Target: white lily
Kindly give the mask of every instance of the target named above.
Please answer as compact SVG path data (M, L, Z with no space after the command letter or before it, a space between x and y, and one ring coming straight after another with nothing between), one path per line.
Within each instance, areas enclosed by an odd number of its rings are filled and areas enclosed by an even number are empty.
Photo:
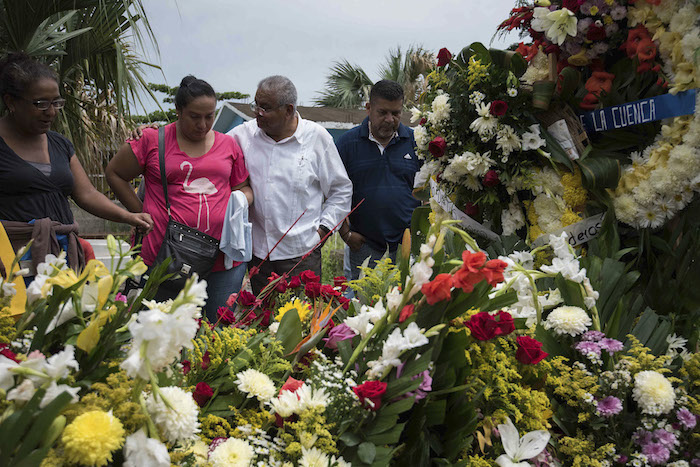
M535 457L544 450L550 438L550 432L543 430L532 431L526 434L521 438L518 431L508 417L505 424L501 424L497 426L506 454L501 455L496 459L496 463L502 467L531 467L530 463L525 461Z
M577 34L577 19L573 12L565 8L552 11L544 7L536 7L533 12L534 18L531 24L533 29L540 32L545 32L546 37L561 46L568 36L575 37Z

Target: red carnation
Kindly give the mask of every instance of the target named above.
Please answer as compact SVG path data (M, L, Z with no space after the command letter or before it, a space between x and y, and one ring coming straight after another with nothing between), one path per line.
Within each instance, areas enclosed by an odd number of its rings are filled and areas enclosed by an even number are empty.
M499 184L500 182L498 173L494 170L492 169L487 172L483 178L482 182L484 186L489 187L493 187Z
M414 304L411 304L404 306L399 315L399 322L402 323L407 319L413 314L415 309L415 305Z
M255 304L256 303L256 299L255 295L250 292L243 290L239 293L238 301L241 305L246 306L251 306Z
M490 109L490 113L495 116L500 116L505 115L506 111L507 111L508 105L507 103L501 100L496 100L491 103Z
M437 57L438 61L436 66L440 67L447 65L450 62L452 55L447 48L443 48L439 50Z
M203 382L199 382L196 386L192 396L195 401L199 407L204 407L208 401L212 398L214 393L212 388L207 383Z
M452 275L445 273L438 275L434 280L422 285L421 290L426 297L428 304L432 305L440 301L449 300L451 296L452 280Z
M301 286L301 280L299 276L295 276L291 278L288 285L289 288L297 288Z
M287 289L288 284L287 283L286 279L282 276L279 275L274 272L272 272L268 279L268 283L270 283L274 281L279 279L279 280L276 284L274 290L280 293L284 293Z
M435 157L440 157L444 155L446 150L446 142L444 138L438 136L431 141L428 146L429 152Z
M425 125L426 122L427 124L427 120L424 116L419 122L420 126Z
M333 297L338 297L342 294L332 286L331 285L323 284L325 285L321 285L320 292L322 296L326 299L330 299Z
M360 385L354 387L353 390L365 407L373 411L377 411L381 406L381 397L386 391L387 383L376 381L368 381ZM367 402L371 400L371 403Z
M515 339L518 346L516 353L516 359L523 364L536 364L548 356L548 353L541 351L542 343L528 336L519 336Z
M299 276L302 282L305 284L316 282L316 283L320 282L320 277L317 275L311 270L305 270Z

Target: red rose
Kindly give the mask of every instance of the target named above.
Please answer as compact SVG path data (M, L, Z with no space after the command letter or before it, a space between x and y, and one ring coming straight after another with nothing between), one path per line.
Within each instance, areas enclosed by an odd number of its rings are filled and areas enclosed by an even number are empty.
M427 120L424 116L423 119L422 117L419 123L421 126L426 124L424 123L427 123Z
M305 284L316 282L316 283L320 282L320 279L318 275L316 275L313 271L309 270L305 270L299 276L302 282Z
M440 301L449 300L451 296L452 280L452 275L445 273L438 275L434 280L422 285L421 290L426 297L428 304L432 305Z
M301 286L301 280L299 276L295 276L291 278L288 285L289 288L297 288Z
M217 312L218 318L220 322L226 325L230 325L234 323L236 319L234 313L228 308L223 306L218 308Z
M574 14L577 13L580 7L580 4L578 0L563 0L562 6L573 12Z
M338 297L341 295L340 292L330 285L325 284L321 286L320 291L321 295L326 299L330 299L333 297Z
M490 113L495 116L500 116L505 115L506 111L507 111L508 105L506 102L500 100L496 100L491 103L490 109Z
M272 313L271 310L267 309L262 311L262 315L257 315L255 317L256 320L262 316L262 318L259 323L260 326L264 327L268 327L270 323Z
M466 327L470 329L472 335L475 339L483 341L489 340L497 336L498 329L498 325L493 317L488 312L479 312L471 317L469 321L465 322Z
M484 186L489 187L493 187L499 184L500 182L498 173L494 170L492 169L487 172L483 178L482 182Z
M399 322L402 323L407 319L413 314L415 309L415 305L411 304L405 306L402 310L399 315Z
M365 408L368 408L373 411L377 411L381 405L381 397L386 391L387 383L376 381L368 381L360 385L354 387L353 390L360 400Z
M548 356L548 353L541 351L542 343L528 336L519 336L515 339L518 346L516 353L516 359L523 364L536 364Z
M203 355L202 357L201 368L204 370L208 369L208 368L210 365L210 355L208 349Z
M349 307L350 299L347 298L343 296L339 296L341 297L338 297L338 302L341 303L342 306L345 311L347 311Z
M279 280L276 284L274 290L280 293L284 293L287 289L288 284L287 283L286 279L282 276L279 275L274 272L273 271L268 279L268 283L270 283L274 281L279 279Z
M255 295L250 292L243 290L241 292L240 290L238 301L241 305L246 306L251 306L255 304L256 303L256 299Z
M507 312L503 311L499 311L495 316L499 318L496 322L497 329L496 330L496 335L500 336L503 335L507 335L514 331L515 329L514 321L511 314Z
M281 388L278 394L282 394L282 392L287 391L296 392L304 383L303 381L294 379L290 376L286 381Z
M321 286L320 282L307 282L304 291L307 297L311 299L318 298L321 294Z
M204 407L208 401L212 398L214 393L212 388L207 383L203 382L199 382L196 386L192 396L195 401L199 407Z
M503 282L504 278L503 275L503 271L508 265L503 261L498 259L494 259L487 262L481 272L492 287L495 287L498 283Z
M478 207L474 204L470 202L467 202L464 207L463 210L464 213L471 217L474 217L478 215L479 211Z
M337 276L335 277L334 278L334 286L336 287L340 287L342 292L344 292L347 288L347 283L348 279L344 276Z
M191 362L188 360L183 360L181 363L183 367L183 375L187 375L191 370Z
M586 35L586 39L590 41L599 41L606 38L606 34L605 29L602 25L598 27L595 23L590 25Z
M445 154L446 146L446 142L444 138L438 136L431 141L428 146L429 152L435 157L440 157Z
M447 65L450 62L452 55L447 48L443 48L439 50L437 57L438 61L436 66L440 67Z

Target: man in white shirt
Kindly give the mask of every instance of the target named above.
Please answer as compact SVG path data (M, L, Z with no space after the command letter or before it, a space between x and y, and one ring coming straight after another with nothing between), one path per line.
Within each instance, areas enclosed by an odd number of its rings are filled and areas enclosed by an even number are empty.
M296 110L297 95L295 86L287 77L271 76L260 81L252 107L257 118L235 127L228 134L235 138L243 150L255 201L251 206L250 219L252 224L253 256L248 268L259 268L259 272L251 277L251 285L256 295L267 283L267 279L273 272L279 275L286 273L320 242L322 238L339 224L350 211L352 186L331 135L320 125L302 118ZM295 273L310 269L320 276L321 270L320 245L297 266ZM286 232L300 216L299 220L284 237Z

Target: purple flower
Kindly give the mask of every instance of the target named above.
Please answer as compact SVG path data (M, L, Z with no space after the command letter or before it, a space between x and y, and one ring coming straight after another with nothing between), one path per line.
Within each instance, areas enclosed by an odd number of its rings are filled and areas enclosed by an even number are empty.
M342 341L353 338L357 334L349 326L344 323L341 323L331 329L328 333L328 337L322 339L326 342L326 347L333 349L337 349L337 342Z
M430 375L429 370L426 370L421 373L411 378L414 380L418 378L422 378L422 381L419 387L414 392L408 394L415 395L415 400L416 402L426 397L428 392L432 391L432 378Z
M597 402L597 411L599 415L605 417L609 417L617 414L621 412L622 408L622 404L619 398L612 396L608 396L603 399Z
M639 430L634 434L632 439L636 444L641 445L645 445L652 442L652 437L651 432L644 430Z
M663 444L659 443L648 443L642 447L642 453L646 455L651 465L664 465L668 460L670 455L670 451Z
M600 331L596 331L592 330L593 331L588 331L582 335L582 340L587 341L598 341L601 339L606 337L604 333Z
M678 419L686 429L694 429L696 425L697 421L696 416L687 409L683 408L678 410L676 414Z
M674 434L665 430L661 429L656 429L652 434L656 441L667 447L671 449L675 446L679 444L679 442Z
M610 16L611 16L613 20L618 21L624 19L627 15L627 10L624 6L618 5L611 10Z
M605 29L607 37L609 37L619 31L619 26L615 23L611 23L607 25L605 25Z
M599 357L600 357L601 353L601 348L599 344L595 342L587 341L581 341L576 344L574 348L586 356L592 353Z
M580 20L579 20L577 24L577 29L579 34L581 34L585 35L588 29L591 25L593 23L593 19L591 18L584 18Z
M610 354L623 350L623 344L619 341L615 339L607 338L602 338L599 343L601 349L606 350Z
M120 301L124 303L127 303L127 296L122 294L121 292L117 292L115 296L115 301Z

